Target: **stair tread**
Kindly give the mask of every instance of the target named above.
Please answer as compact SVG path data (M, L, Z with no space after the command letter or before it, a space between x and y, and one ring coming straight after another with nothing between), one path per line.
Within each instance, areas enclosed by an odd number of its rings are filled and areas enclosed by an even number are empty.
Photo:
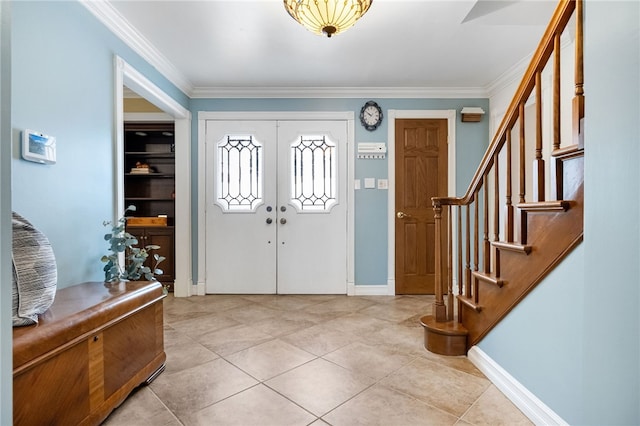
M553 200L551 201L531 202L525 203L521 203L517 204L517 208L524 211L531 212L543 212L560 211L564 211L568 210L570 206L570 202L565 200Z
M563 159L567 159L582 156L584 156L584 148L580 148L578 144L573 145L557 149L552 151L551 156L557 158Z
M495 241L491 243L493 246L502 250L507 250L520 253L528 254L532 251L532 247L533 246L514 242Z
M478 304L473 301L472 298L467 297L463 295L457 295L456 298L462 303L470 308L475 310L476 312L480 312L483 308Z
M502 287L504 283L504 281L490 273L485 273L478 271L472 271L472 275L477 278L483 281Z
M456 319L444 322L437 322L433 315L427 315L420 318L420 322L422 326L426 328L441 334L452 335L458 335L465 336L468 334L468 330L460 323Z

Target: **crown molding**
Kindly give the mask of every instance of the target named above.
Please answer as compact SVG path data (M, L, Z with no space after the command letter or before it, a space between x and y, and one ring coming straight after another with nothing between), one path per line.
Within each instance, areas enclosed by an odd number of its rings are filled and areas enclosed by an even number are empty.
M155 68L166 78L173 84L186 94L189 95L193 89L192 85L186 77L157 49L128 22L107 0L77 0L102 23L128 46Z
M228 98L367 98L371 97L378 98L487 98L488 94L485 88L444 87L431 88L427 87L362 87L358 88L336 87L296 87L292 88L282 87L256 87L252 88L234 87L195 87L191 93L191 98L215 98L219 99Z
M528 67L533 55L531 54L521 60L508 69L492 82L486 86L486 90L488 97L492 98L498 93L507 88L515 82L519 82L523 77Z
M370 97L387 98L487 98L521 77L531 57L525 58L488 85L484 87L324 87L253 87L194 87L191 83L165 56L134 27L106 0L77 0L114 34L190 98L210 98L214 99L233 98L362 98Z

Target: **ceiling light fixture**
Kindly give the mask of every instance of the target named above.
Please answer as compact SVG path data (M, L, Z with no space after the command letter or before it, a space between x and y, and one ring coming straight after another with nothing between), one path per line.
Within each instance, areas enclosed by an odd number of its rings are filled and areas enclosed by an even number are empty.
M365 14L372 4L373 0L284 0L284 4L287 11L293 18L309 30L319 35L325 34L327 38L344 31L349 28L360 18Z

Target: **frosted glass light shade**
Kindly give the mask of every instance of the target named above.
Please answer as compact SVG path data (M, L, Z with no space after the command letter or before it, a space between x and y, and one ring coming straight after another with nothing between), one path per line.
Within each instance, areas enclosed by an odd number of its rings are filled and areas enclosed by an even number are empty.
M357 20L365 14L371 5L373 0L284 0L284 5L288 13L297 21L309 30L319 35L325 35L329 37L344 31L354 25Z

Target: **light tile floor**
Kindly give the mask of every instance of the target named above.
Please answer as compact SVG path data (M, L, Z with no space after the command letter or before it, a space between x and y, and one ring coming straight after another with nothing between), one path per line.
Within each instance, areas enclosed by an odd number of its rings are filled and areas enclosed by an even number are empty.
M429 353L423 347L423 331L418 318L431 311L433 296L388 296L355 297L339 296L212 295L202 297L176 298L171 295L164 300L165 326L166 369L150 386L138 388L105 422L107 426L178 425L314 425L383 425L387 426L420 425L528 425L532 424L491 382L464 357L443 357Z

